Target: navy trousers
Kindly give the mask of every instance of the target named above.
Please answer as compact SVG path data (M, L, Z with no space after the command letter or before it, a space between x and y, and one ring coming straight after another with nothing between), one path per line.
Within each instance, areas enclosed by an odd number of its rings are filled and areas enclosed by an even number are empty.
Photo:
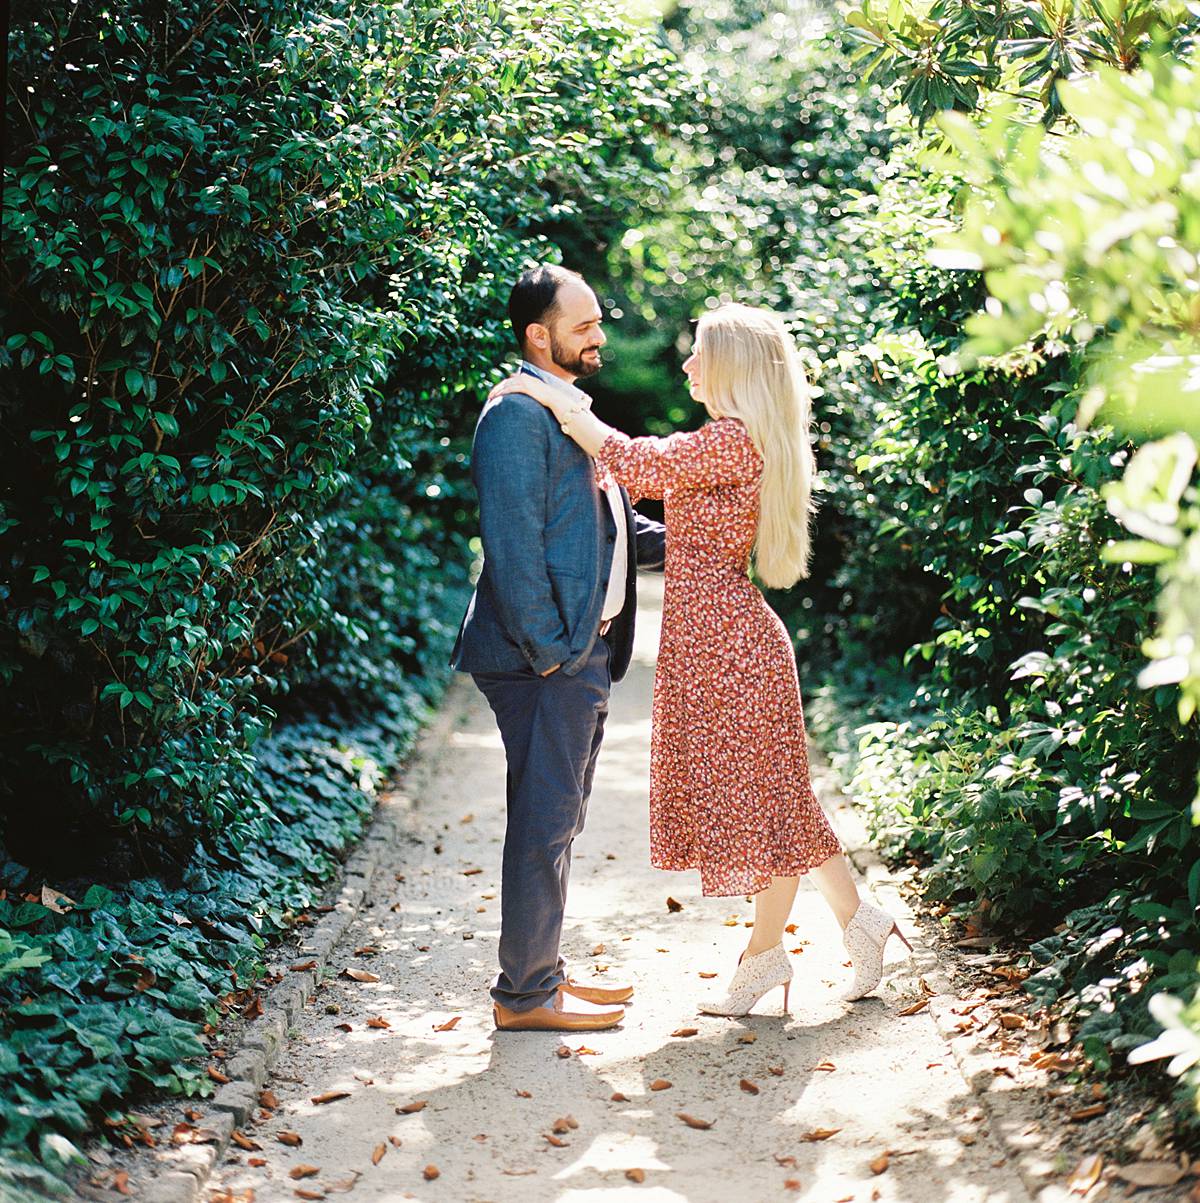
M584 666L571 677L559 670L545 678L530 670L472 674L495 714L507 758L507 821L502 867L500 970L491 992L493 999L518 1012L547 1004L564 979L564 964L559 953L573 842L582 830L608 708L611 648L606 638L598 638Z

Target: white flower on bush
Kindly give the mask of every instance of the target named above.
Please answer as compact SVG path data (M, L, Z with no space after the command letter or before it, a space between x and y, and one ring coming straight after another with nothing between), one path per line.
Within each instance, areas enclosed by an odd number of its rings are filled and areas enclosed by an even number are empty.
M1184 1016L1185 1004L1180 998L1164 993L1157 993L1149 1000L1148 1008L1152 1016L1165 1030L1155 1039L1132 1050L1128 1055L1129 1064L1137 1064L1168 1057L1172 1058L1166 1068L1169 1075L1180 1076L1200 1061L1200 1032L1190 1026Z

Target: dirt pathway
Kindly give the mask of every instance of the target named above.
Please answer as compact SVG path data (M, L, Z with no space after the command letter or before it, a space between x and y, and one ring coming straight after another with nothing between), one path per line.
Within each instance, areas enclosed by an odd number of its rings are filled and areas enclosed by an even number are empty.
M565 1039L553 1033L494 1033L486 989L495 970L504 758L491 716L467 680L451 690L442 729L427 740L402 789L384 804L402 809L404 835L379 881L395 887L363 910L330 965L378 976L378 982L332 977L305 1009L268 1085L279 1107L247 1131L262 1151L238 1151L216 1170L205 1197L253 1190L256 1203L347 1194L353 1200L513 1201L633 1199L717 1203L769 1200L1027 1203L1029 1198L928 1013L897 1014L916 992L920 960L901 969L880 996L851 1006L838 1000L849 977L835 924L812 887L802 888L795 910L793 1016L782 1016L778 990L744 1021L699 1016L695 1001L717 984L699 975L731 970L752 908L742 899L702 899L695 874L668 874L649 869L646 815L650 694L657 634L653 586L645 588L639 642L629 679L616 688L587 829L577 844L564 949L576 975L585 978L602 965L636 982L638 994L621 1029ZM689 1127L680 1112L712 1124L706 1129ZM298 1134L300 1145L281 1143L280 1132ZM314 1102L323 1092L343 1092L333 1102ZM893 894L884 903L906 914Z

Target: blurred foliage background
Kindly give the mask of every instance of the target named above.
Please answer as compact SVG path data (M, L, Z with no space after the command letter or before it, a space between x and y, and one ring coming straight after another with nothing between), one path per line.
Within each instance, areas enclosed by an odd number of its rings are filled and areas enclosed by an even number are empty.
M201 1092L202 1025L252 1003L265 945L301 920L370 815L372 791L437 699L470 568L475 519L465 462L482 391L513 357L503 318L509 284L530 258L560 258L595 283L608 315L610 363L594 382L601 414L635 434L698 425L680 370L697 314L728 299L778 308L790 321L814 382L822 488L813 576L774 601L793 628L813 725L869 814L875 837L955 919L1030 947L1029 990L1064 1020L1095 1071L1167 1055L1183 1079L1200 1060L1196 702L1200 692L1200 512L1195 469L1200 422L1200 119L1195 4L1099 0L985 8L949 0L868 0L840 11L807 0L380 3L263 0L247 5L12 6L4 215L5 342L0 353L0 824L0 1177L47 1186L77 1155L70 1141L102 1119L121 1132L127 1103L146 1087Z

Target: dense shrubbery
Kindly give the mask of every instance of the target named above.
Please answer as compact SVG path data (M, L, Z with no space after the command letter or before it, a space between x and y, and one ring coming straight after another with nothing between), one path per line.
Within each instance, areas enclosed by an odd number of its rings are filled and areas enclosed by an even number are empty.
M672 95L669 58L612 3L384 3L265 0L247 5L12 6L4 210L5 341L0 352L0 674L7 702L0 728L0 837L6 850L0 1030L4 1033L2 1143L80 1123L139 1080L195 1085L188 1070L138 1036L147 1013L193 1025L221 988L226 937L248 949L246 921L270 935L309 895L363 819L361 797L347 795L333 772L289 770L303 805L274 788L270 765L289 745L265 741L274 716L320 715L352 747L366 729L381 760L403 747L440 682L469 567L473 512L464 487L464 458L483 382L509 352L503 301L524 260L557 254L543 231L603 226L658 183L653 136ZM48 881L82 899L95 875L110 881L158 871L199 930L172 936L179 955L131 1005L127 955L137 942L159 940L134 912L142 891L165 888L135 881L106 903L61 916L21 897ZM67 940L77 973L34 963ZM192 911L210 906L223 934L213 935ZM334 737L300 726L319 750ZM79 1007L95 1022L80 1037Z

